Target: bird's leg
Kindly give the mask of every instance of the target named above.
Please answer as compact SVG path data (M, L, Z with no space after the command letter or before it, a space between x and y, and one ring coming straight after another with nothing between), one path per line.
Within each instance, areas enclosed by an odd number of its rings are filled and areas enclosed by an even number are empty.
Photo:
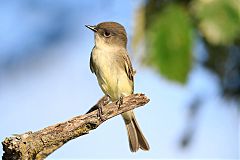
M118 109L120 109L120 108L123 103L123 96L121 95L119 99L116 101L116 105L118 105Z
M96 104L98 108L98 115L102 121L105 121L106 120L104 116L103 115L103 107L109 103L110 101L110 99L108 95L105 96L99 100L97 104Z
M106 120L105 119L103 116L103 111L102 111L104 106L108 104L110 101L110 97L107 95L106 95L100 99L97 103L98 104L96 104L86 113L89 113L97 109L98 111L98 118L99 116L102 121Z
M97 105L98 109L98 115L97 113L98 117L101 117L99 118L103 121L105 121L105 117L103 115L103 110L102 112L103 105L101 104L99 104Z

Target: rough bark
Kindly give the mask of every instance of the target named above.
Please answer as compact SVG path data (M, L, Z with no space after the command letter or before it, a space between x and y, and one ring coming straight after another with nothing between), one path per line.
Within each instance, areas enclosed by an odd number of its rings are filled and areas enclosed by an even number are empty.
M134 94L123 98L123 102L119 108L118 103L114 102L107 104L110 101L105 97L99 100L97 104L90 109L87 113L83 115L77 116L65 122L56 124L35 132L30 131L20 135L16 135L12 137L4 138L6 139L2 142L4 154L2 155L3 160L20 160L18 159L30 160L35 159L40 160L45 158L57 149L63 145L70 140L89 133L89 131L97 128L101 124L105 121L115 116L140 106L142 106L149 102L149 99L143 94ZM102 110L102 116L99 116L99 111L94 109L98 108L99 105L103 107Z

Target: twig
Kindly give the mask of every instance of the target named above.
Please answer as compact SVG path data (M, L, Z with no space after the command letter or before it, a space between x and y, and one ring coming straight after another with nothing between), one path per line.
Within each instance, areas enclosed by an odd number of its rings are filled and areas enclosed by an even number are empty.
M97 102L99 103L105 104L102 111L103 112L104 120L98 116L98 111L91 109L89 113L75 117L65 122L56 124L57 125L50 126L38 131L34 132L29 132L19 135L12 137L4 138L6 139L2 142L4 154L2 155L3 160L17 160L21 159L26 160L30 160L35 159L40 160L45 158L57 149L63 145L70 140L89 133L89 131L95 129L106 120L111 118L122 113L138 107L144 105L150 101L144 94L134 94L123 98L123 103L119 109L115 102L108 104L104 101L100 100L105 100L104 97Z

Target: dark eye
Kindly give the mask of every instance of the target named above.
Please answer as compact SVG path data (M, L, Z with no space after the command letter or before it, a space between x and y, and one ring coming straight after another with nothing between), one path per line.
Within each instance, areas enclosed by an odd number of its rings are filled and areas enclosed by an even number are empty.
M105 31L104 33L104 37L110 37L111 35L112 34L108 31Z

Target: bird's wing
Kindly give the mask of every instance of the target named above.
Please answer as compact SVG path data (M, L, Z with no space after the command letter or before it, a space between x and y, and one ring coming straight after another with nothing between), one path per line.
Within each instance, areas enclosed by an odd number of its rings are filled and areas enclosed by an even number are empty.
M124 54L127 56L124 56L125 62L125 70L129 78L129 79L133 81L134 80L133 75L134 77L134 73L130 59L128 55L129 54Z
M126 51L121 51L121 54L118 55L120 56L119 59L120 59L119 63L121 63L121 64L124 68L127 75L130 80L133 81L134 79L134 70L133 70L131 62L129 57Z
M94 63L92 59L92 53L91 51L90 62L90 69L92 73L95 73L95 67Z

